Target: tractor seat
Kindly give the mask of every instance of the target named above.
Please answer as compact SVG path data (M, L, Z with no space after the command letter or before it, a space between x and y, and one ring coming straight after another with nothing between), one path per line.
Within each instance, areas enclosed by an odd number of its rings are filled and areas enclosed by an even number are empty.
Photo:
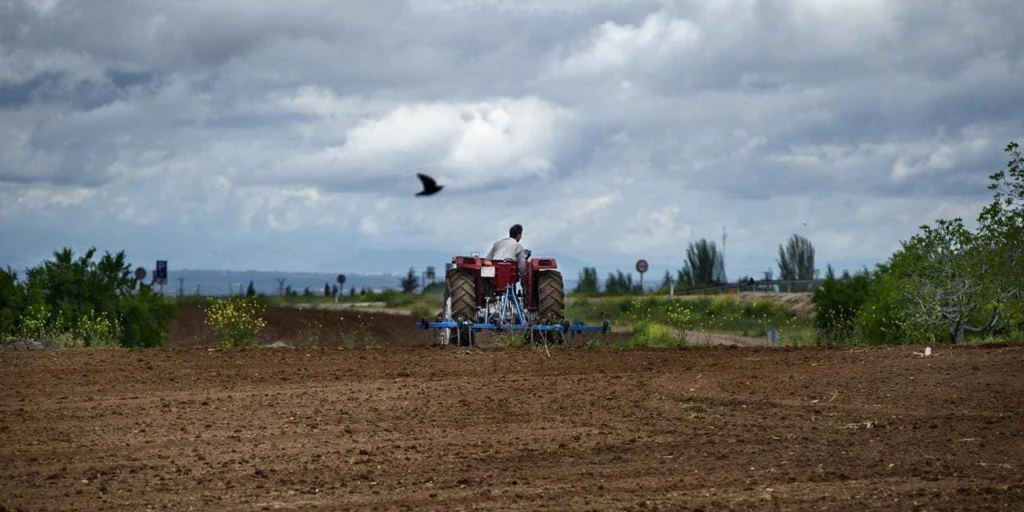
M501 293L507 285L514 285L518 283L520 279L517 263L515 260L484 260L481 272L485 279L485 286L488 292Z

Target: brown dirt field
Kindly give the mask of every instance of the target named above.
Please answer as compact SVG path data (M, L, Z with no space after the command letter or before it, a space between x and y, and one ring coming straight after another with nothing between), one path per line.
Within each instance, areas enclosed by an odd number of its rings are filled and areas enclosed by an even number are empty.
M773 510L1019 510L1024 502L1024 347L935 348L932 357L918 356L919 347L857 349L724 347L646 350L397 348L381 349L302 348L227 350L196 348L130 350L0 351L0 510Z

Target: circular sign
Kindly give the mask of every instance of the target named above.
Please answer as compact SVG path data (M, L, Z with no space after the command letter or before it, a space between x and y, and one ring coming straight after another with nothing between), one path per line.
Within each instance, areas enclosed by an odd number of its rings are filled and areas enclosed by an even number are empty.
M646 260L642 259L641 259L636 262L636 269L640 274L645 273L648 269L648 264Z
M140 280L144 279L146 275L146 269L140 266L135 271L135 277L139 280Z

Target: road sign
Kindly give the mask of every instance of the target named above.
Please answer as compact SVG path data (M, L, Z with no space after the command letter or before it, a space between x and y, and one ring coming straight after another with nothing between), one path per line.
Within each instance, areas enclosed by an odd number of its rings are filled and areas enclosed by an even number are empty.
M641 259L636 262L636 269L639 273L643 274L644 273L648 270L648 263L645 259Z
M135 272L135 276L139 281L143 280L146 276L146 270L142 267L140 266L136 268Z
M154 282L162 284L166 284L167 278L167 260L157 260L156 265L156 269L154 273Z

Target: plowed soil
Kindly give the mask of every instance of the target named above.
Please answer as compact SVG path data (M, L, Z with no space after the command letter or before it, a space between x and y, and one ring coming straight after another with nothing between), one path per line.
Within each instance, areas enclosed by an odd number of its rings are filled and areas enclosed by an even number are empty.
M920 356L921 347L857 349L720 347L648 350L401 348L369 349L307 348L0 351L0 510L812 510L1021 510L1024 506L1024 347L934 348L931 356Z

